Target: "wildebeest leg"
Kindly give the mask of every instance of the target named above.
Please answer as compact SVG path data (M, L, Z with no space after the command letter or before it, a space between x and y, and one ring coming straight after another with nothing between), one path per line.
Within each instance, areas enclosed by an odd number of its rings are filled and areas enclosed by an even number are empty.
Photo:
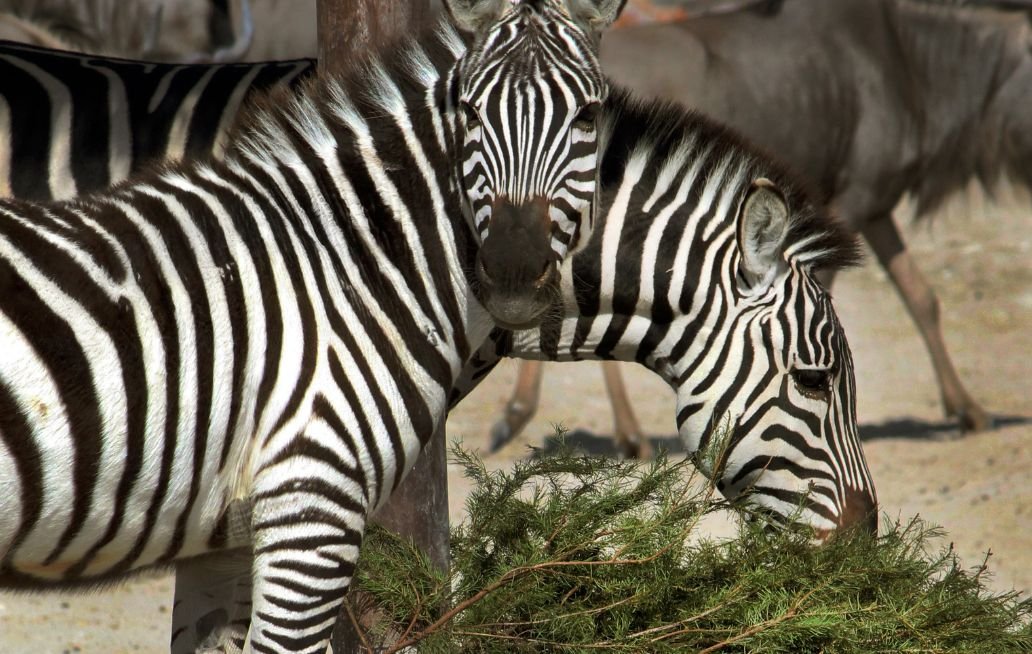
M646 459L652 457L652 450L648 440L643 437L629 400L624 382L617 363L610 361L602 361L603 373L614 416L615 436L618 446L625 457Z
M520 433L536 412L538 407L543 368L543 362L531 360L521 361L518 369L517 382L512 396L506 405L505 416L492 427L490 445L490 451L495 452L514 438Z
M977 431L992 428L992 419L969 395L960 380L947 351L941 329L939 300L907 251L891 214L866 223L862 230L863 235L874 251L880 263L888 273L924 340L931 357L937 376L945 410L948 416L956 416L962 431Z

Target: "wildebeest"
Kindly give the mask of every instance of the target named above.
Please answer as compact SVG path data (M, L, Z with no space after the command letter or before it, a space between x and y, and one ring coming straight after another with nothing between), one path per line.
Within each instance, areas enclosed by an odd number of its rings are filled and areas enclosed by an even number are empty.
M926 0L785 0L775 13L738 12L671 24L650 25L609 33L603 44L603 64L609 75L643 93L671 97L726 122L804 175L850 227L862 234L901 295L928 348L937 375L946 414L956 418L962 432L990 428L992 419L964 387L947 353L941 329L939 301L905 247L892 211L905 195L913 193L919 216L925 216L974 177L990 189L1003 175L1032 188L1032 36L1028 13ZM536 402L531 374L525 375L503 421L495 426L495 446L512 437L532 415ZM624 407L616 407L623 432L636 430ZM1032 6L1011 1L1007 8Z
M253 28L250 0L7 0L0 3L0 39L49 48L113 56L141 58L158 61L221 62L238 61L250 47Z

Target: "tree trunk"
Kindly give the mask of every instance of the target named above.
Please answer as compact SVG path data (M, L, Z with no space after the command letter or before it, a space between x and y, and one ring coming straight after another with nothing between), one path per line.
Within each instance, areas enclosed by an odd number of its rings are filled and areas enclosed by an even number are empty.
M319 52L321 70L342 69L378 45L417 29L429 19L430 0L319 0L318 8ZM449 537L445 429L441 427L426 447L407 478L395 492L389 502L375 517L379 523L413 540L445 572L449 565ZM359 651L358 638L350 619L343 613L338 620L331 643L335 654L348 654Z
M318 0L319 63L335 66L344 65L368 51L371 47L423 25L429 17L429 0Z

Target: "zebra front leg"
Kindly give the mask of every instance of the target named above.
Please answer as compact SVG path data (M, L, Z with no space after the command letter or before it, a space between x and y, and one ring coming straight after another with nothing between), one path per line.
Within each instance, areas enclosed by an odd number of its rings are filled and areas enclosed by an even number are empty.
M190 654L214 652L237 653L243 651L250 620L252 556L248 548L199 556L176 564L175 597L173 605L171 654Z
M490 451L495 452L516 437L523 429L536 412L538 407L543 369L543 362L532 360L521 361L518 370L517 382L512 396L506 406L505 416L492 427L491 434Z
M344 445L346 436L330 437L325 428L310 438L301 437L263 467L255 478L252 520L254 558L251 624L248 641L251 651L259 653L323 654L327 651L332 630L355 570L368 512L368 501L362 473Z
M891 279L924 340L936 373L945 410L948 416L956 416L962 431L980 431L993 427L993 421L980 405L972 399L960 380L947 350L942 332L939 300L907 251L891 214L866 222L861 232L871 246L883 268L889 273Z
M612 361L602 361L603 374L614 415L615 438L623 456L630 458L650 459L653 455L651 446L647 439L643 437L628 396L624 382L617 363Z

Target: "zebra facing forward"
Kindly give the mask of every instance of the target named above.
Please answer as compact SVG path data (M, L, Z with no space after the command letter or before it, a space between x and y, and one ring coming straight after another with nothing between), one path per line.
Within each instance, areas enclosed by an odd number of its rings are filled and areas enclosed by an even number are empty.
M747 503L780 521L791 516L823 535L857 524L876 530L876 496L858 436L852 357L830 298L817 281L814 273L856 263L859 254L853 238L812 204L799 187L780 169L701 117L662 103L636 103L614 88L599 127L609 139L600 167L602 213L589 245L563 265L563 311L549 316L538 329L513 333L497 331L474 356L453 392L453 403L467 393L502 356L560 361L600 359L638 362L661 376L677 393L676 425L687 450L703 465L715 434L728 432L727 451L715 485L730 499L747 493Z
M32 200L65 200L115 184L154 161L180 161L186 158L224 155L227 134L245 102L257 93L279 85L294 85L314 72L315 60L208 65L178 65L105 58L6 42L0 44L0 196Z
M367 514L387 498L442 419L459 369L491 328L491 300L502 304L505 324L526 324L550 306L550 268L588 239L595 194L596 109L608 92L596 62L597 31L616 18L621 1L449 2L455 20L479 34L471 46L449 25L362 68L353 79L319 81L300 95L276 98L249 119L224 161L197 162L155 171L106 193L64 205L0 202L0 487L0 585L26 588L86 584L213 551L251 546L254 556L250 638L254 651L322 652L354 567ZM536 251L525 252L530 276L510 275L482 254L491 241L520 230ZM248 504L252 538L237 540L229 507ZM510 163L507 143L521 143L520 162ZM527 311L514 309L524 291Z

